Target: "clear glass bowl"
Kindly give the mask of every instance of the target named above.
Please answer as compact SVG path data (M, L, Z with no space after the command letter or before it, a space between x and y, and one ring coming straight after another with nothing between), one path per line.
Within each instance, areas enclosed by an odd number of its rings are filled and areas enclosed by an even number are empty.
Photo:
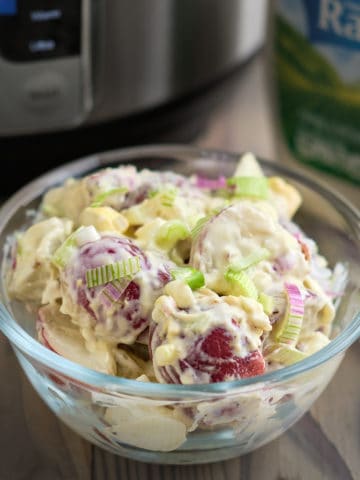
M36 341L34 319L20 303L8 301L5 284L6 250L6 236L31 223L28 211L37 207L43 192L72 176L83 176L97 169L121 163L131 163L140 168L144 167L190 174L195 172L205 176L231 175L238 159L238 154L177 146L155 146L128 149L98 154L61 167L39 178L22 189L3 206L0 218L0 245L2 253L0 294L9 314L2 309L0 313L0 328L8 338L25 373L35 389L54 413L71 428L91 442L111 452L137 460L167 464L185 464L204 463L227 459L246 453L272 440L290 427L307 411L329 382L339 365L347 348L360 336L360 266L359 253L360 221L359 213L341 197L318 183L280 165L262 161L266 174L279 175L292 182L300 191L304 201L296 220L317 242L321 251L332 263L343 262L349 270L349 279L338 309L334 329L334 338L330 344L307 359L286 368L257 377L231 382L191 386L147 383L115 377L93 371L60 357Z

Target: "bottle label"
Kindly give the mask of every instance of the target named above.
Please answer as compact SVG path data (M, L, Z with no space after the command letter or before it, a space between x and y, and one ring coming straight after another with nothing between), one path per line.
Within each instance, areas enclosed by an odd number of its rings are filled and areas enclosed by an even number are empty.
M360 183L360 0L278 0L276 4L275 31L275 57L277 94L281 126L284 138L294 157L301 161L321 168Z
M360 1L326 0L315 1L313 0L303 0L306 8L309 30L309 38L312 43L325 43L356 50L360 48Z

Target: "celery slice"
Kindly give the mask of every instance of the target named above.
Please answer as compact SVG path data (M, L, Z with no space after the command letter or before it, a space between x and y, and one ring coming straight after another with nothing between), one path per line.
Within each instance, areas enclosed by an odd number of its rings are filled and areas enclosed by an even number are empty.
M172 188L165 188L157 190L150 191L148 196L150 197L148 198L158 198L161 204L162 205L168 207L172 207L174 204L178 191L175 187L170 187Z
M150 190L148 193L148 198L152 198L156 196L159 192L159 190L157 189L153 190Z
M270 253L267 249L263 248L258 248L260 249L256 250L247 256L237 260L229 265L229 268L233 271L239 271L244 270L258 263L263 260L267 259L269 257Z
M212 216L210 215L206 215L208 216L203 217L198 220L196 224L191 231L191 236L193 240L197 238L201 231L203 227L209 220Z
M140 258L139 256L130 257L126 260L118 261L113 263L100 266L86 271L86 282L88 287L90 288L94 287L127 277L131 278L137 273L141 270Z
M243 271L233 271L230 266L224 274L225 279L233 285L235 294L253 298L258 299L258 292L256 287L254 283L250 277Z
M52 263L56 265L57 267L61 268L65 267L73 253L76 249L77 243L76 235L80 229L84 228L81 227L71 234L54 253L52 257Z
M227 186L235 186L234 196L245 196L254 197L262 199L267 199L269 191L268 185L268 181L266 177L252 177L245 176L241 177L230 177L227 181Z
M275 332L276 339L281 343L292 345L296 345L301 329L303 320L304 310L304 304L300 290L295 284L285 283L285 288L287 299L287 306L285 314L283 318L276 327Z
M285 365L290 365L294 363L298 362L304 359L309 355L295 348L285 344L280 343L273 346L269 349L269 353L265 355L267 361L271 361Z
M273 297L270 296L265 294L266 293L261 292L259 295L258 301L262 304L264 311L268 316L273 311L274 307L274 301Z
M191 267L180 267L169 270L173 279L177 279L184 280L190 287L193 290L203 287L205 284L205 279L203 273Z
M158 245L163 248L169 250L174 247L177 242L185 239L190 236L190 231L186 224L179 220L170 220L162 225L159 229L155 237L155 240Z
M53 264L60 268L62 268L66 266L76 248L86 243L98 240L101 237L93 226L81 226L70 235L54 253L51 260Z
M114 188L104 192L97 194L94 199L90 206L93 207L98 207L102 205L107 198L113 195L125 193L129 190L125 187L121 187L117 188Z

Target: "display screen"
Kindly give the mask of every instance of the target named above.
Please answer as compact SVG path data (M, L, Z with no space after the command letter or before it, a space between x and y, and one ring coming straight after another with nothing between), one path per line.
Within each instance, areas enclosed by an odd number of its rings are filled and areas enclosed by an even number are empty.
M26 62L79 55L81 46L81 0L0 0L0 55L11 62Z
M8 16L9 15L16 15L17 11L17 0L0 0L0 15Z

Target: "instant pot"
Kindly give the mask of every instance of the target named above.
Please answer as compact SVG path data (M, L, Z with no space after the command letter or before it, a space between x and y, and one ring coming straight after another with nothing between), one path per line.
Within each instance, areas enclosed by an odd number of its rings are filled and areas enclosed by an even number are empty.
M24 174L19 181L12 179L10 183L25 183L27 169L32 176L42 170L58 163L95 150L111 148L118 144L140 142L157 124L166 125L180 101L203 90L250 57L261 45L264 40L266 9L266 0L104 0L0 0L0 154L10 166L17 163L16 171ZM28 169L22 155L30 154L35 157ZM132 134L126 133L130 125Z

